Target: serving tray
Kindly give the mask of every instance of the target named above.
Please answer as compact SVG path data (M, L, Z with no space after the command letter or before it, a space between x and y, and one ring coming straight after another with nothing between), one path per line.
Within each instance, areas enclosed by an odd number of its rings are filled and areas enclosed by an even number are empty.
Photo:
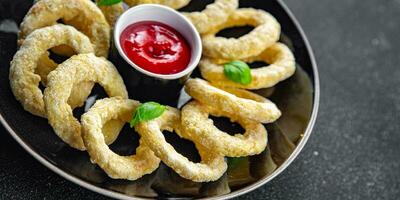
M172 170L163 164L155 172L136 181L114 180L110 178L98 167L90 162L89 157L86 152L80 152L69 147L56 136L46 120L32 115L24 111L21 105L15 99L11 92L8 78L10 62L17 49L17 36L18 26L33 2L26 0L1 0L0 5L0 120L4 126L19 144L30 154L56 173L73 182L86 188L111 197L123 199L150 198L231 198L253 190L269 181L284 170L294 159L302 149L310 135L317 113L319 98L319 85L317 68L312 51L304 34L296 20L283 3L278 0L240 0L240 7L251 7L266 10L276 17L282 27L281 41L291 48L296 58L297 68L294 76L272 88L254 91L267 97L277 104L283 115L276 123L266 125L268 132L268 147L262 154L245 158L235 159L235 163L231 163L227 172L219 181L208 183L197 183L181 178ZM109 147L120 155L129 155L135 152L138 143L139 135L126 125L115 143ZM193 161L200 160L192 142L181 139L174 134L164 133L165 137L178 151ZM215 126L230 133L241 132L241 127L225 118L213 118ZM236 37L244 34L251 30L248 26L223 30L218 34L227 37ZM181 11L193 11L200 10L213 1L191 0L193 1ZM91 95L92 99L99 99L105 97L102 87L96 86ZM181 106L189 100L188 96L182 92L181 98L169 103ZM74 110L74 116L79 117L90 105ZM261 63L254 63L251 67L258 67ZM199 76L198 70L191 76Z

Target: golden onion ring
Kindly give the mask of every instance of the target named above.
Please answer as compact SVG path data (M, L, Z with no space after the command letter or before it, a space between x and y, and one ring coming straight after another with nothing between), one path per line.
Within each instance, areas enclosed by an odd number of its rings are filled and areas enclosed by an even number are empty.
M83 105L91 91L94 85L93 83L89 82L82 82L74 85L71 94L70 98L68 100L68 104L73 108L79 107ZM41 80L40 79L41 84L45 87L47 86L47 75L59 65L49 58L49 53L47 50L39 59L37 62L37 66L35 70L35 74L37 74L40 76ZM94 53L94 49L90 52L82 52L78 51L78 53ZM73 29L75 29L71 26L66 26ZM52 25L55 26L60 26L60 24L56 24L58 25Z
M123 1L131 7L141 4L159 4L164 5L170 7L174 9L179 9L185 6L190 3L190 0L125 0Z
M216 28L227 21L229 16L238 8L239 4L238 0L215 0L215 2L211 4L207 5L207 6L203 11L197 12L183 13L194 25L200 34L206 33Z
M136 155L126 156L121 156L113 152L106 144L102 129L106 123L112 120L117 120L122 123L129 122L132 117L132 114L139 105L140 103L133 100L123 99L119 97L114 97L97 101L89 111L81 117L83 131L82 134L83 140L92 161L100 166L111 178L118 179L136 180L146 174L150 174L159 167L160 160L146 145L145 146L141 138L139 147L136 150Z
M108 23L111 27L112 30L118 18L124 11L123 2L108 6L98 6L104 15ZM101 0L96 0L96 4L97 3Z
M107 57L110 44L110 28L102 12L94 3L89 0L71 0L67 1L63 0L40 0L32 6L24 18L20 26L19 39L18 41L20 45L26 37L35 30L41 28L57 24L57 21L61 19L65 24L73 26L88 36L94 47L97 56L102 56ZM74 53L68 47L62 46L55 52L61 55L71 56Z
M266 148L267 142L267 132L264 126L260 123L229 113L225 112L217 106L213 105L204 105L197 101L193 101L182 107L182 127L185 133L188 133L191 138L214 152L214 151L230 157L238 157L254 155L261 153ZM229 117L233 122L237 122L246 130L244 134L236 134L232 136L220 130L214 126L213 121L209 118L209 114L218 117Z
M227 166L223 156L207 149L198 143L199 141L186 136L189 134L183 133L180 123L180 111L172 107L168 107L167 111L164 112L162 116L153 120L139 123L136 127L136 131L140 134L146 145L148 145L157 156L168 166L176 172L182 177L197 182L206 182L218 180L223 175L227 168ZM166 140L162 132L163 130L171 131L169 132L175 131L179 136L194 142L202 160L201 163L194 163L190 161L185 157L177 152Z
M252 120L263 123L270 123L276 121L281 115L281 113L274 103L258 95L251 92L239 89L222 88L218 88L211 85L207 82L201 79L189 79L185 84L185 91L192 97L202 103L210 107L214 107L218 108L224 112L228 113L232 116L237 116L237 118L244 118ZM233 94L229 93L232 92Z
M74 84L82 82L88 82L99 83L110 97L118 96L124 98L129 98L123 81L117 70L112 63L103 58L97 57L93 54L80 54L72 57L58 66L57 68L48 75L48 86L44 92L44 99L49 123L53 128L55 132L61 139L72 147L81 150L86 150L81 136L81 125L77 119L73 116L72 108L67 104L67 100L71 94L71 90ZM118 135L124 123L120 122L118 123L112 123L113 128L109 128L110 132L105 134L106 140L109 144L114 141Z
M211 82L212 84L223 87L230 87L250 89L256 89L267 88L271 87L284 80L290 77L294 74L296 67L295 59L293 54L289 48L285 45L281 43L276 43L264 51L260 54L256 56L245 59L243 60L249 63L257 61L263 61L270 64L269 66L265 66L261 68L251 69L252 82L246 85L234 82L228 79L224 74L224 66L217 63L212 60L213 59L203 58L199 64L202 77Z
M63 44L70 46L78 53L90 53L94 52L93 47L88 38L73 27L60 24L38 29L28 36L20 48L15 55L11 63L9 78L12 91L17 100L21 102L25 110L37 116L46 117L45 107L42 92L39 87L39 83L42 79L45 84L46 82L47 74L58 66L52 61L50 60L46 61L54 64L50 65L44 65L40 66L40 60L44 60L42 55L46 55L47 50L55 46ZM88 83L81 83L79 88L74 87L71 97L68 99L68 103L74 108L80 106L84 103L94 84ZM34 72L40 71L39 75ZM49 68L43 68L43 66L47 66Z
M268 13L262 10L258 10L251 8L241 8L232 13L226 22L202 36L203 46L203 54L209 57L213 58L231 60L236 60L258 55L264 50L278 41L280 34L280 25L274 17ZM256 27L251 32L239 38L232 38L216 37L215 34L226 28L238 26L244 26L249 25Z

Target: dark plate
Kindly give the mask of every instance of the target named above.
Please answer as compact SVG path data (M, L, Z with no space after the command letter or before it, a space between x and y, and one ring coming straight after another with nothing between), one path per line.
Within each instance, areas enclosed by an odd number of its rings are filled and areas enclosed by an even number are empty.
M181 178L173 171L162 164L157 171L136 181L115 180L108 178L100 168L90 162L87 153L74 150L66 145L55 135L45 119L36 117L24 111L22 107L15 99L11 92L8 77L10 62L17 49L16 40L17 25L31 6L32 2L25 0L0 0L0 120L13 137L33 156L50 169L69 180L86 188L111 197L125 199L142 197L143 198L229 198L251 191L272 179L286 168L298 154L307 141L316 118L319 98L319 86L317 69L311 49L301 29L290 12L281 1L273 0L240 0L240 7L252 7L266 10L275 16L282 25L282 33L281 41L287 44L293 50L298 64L296 74L289 79L279 84L273 89L260 90L256 92L270 98L282 110L283 116L275 123L267 125L269 137L269 148L260 155L237 159L231 163L227 173L218 181L211 183L195 183ZM119 138L110 148L122 155L134 153L139 136L126 126ZM180 152L195 161L199 158L191 142L180 139L172 134L165 134L166 138ZM215 125L231 133L240 131L241 127L222 118L214 118ZM221 35L234 37L246 33L250 28L243 27L221 31ZM192 0L191 4L182 10L192 11L202 9L209 1ZM96 87L91 94L97 98L104 98L104 93L100 87ZM83 111L82 107L73 113L78 117ZM182 99L179 104L186 102Z

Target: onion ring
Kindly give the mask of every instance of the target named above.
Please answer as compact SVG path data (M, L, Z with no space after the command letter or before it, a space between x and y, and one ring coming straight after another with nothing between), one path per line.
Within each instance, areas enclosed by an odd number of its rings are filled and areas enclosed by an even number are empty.
M68 104L73 108L79 107L83 105L91 91L94 85L93 83L87 82L82 82L74 85L71 94L70 98L68 100ZM41 83L45 88L47 85L47 75L59 65L49 58L49 53L47 50L46 53L41 56L37 62L37 66L35 70L35 73L39 75L41 79ZM93 50L89 52L81 52L84 53L94 53L94 50ZM58 25L52 25L55 26L60 26ZM74 27L68 26L69 27L73 28ZM82 35L86 37L86 36L82 34Z
M102 12L94 3L89 0L71 0L67 1L63 0L40 0L31 7L20 26L19 39L18 41L20 45L26 37L36 29L57 24L57 21L61 19L66 24L71 25L88 36L94 46L95 51L97 56L102 56L107 57L110 44L110 28ZM74 53L68 48L61 46L56 53L62 55L70 56Z
M193 101L182 107L182 125L184 132L190 134L189 136L195 141L197 141L202 145L214 151L230 157L238 157L254 155L261 153L266 148L267 142L267 132L264 126L260 123L225 112L214 105L204 105L197 101ZM246 131L243 135L239 134L232 136L220 130L214 126L213 121L209 117L210 114L217 117L222 117L220 116L229 117L234 122L238 122Z
M211 85L207 82L201 79L189 79L185 84L185 91L191 96L195 99L204 104L210 107L218 108L224 112L232 116L236 116L239 118L244 118L252 120L263 123L270 123L276 121L281 115L281 113L274 103L258 95L251 92L239 89L222 88L218 88Z
M181 131L182 129L180 123L180 112L176 109L168 106L168 110L164 112L162 116L153 120L139 123L135 128L144 141L163 162L170 167L182 177L197 182L203 182L214 181L218 179L223 175L227 168L227 166L223 156L207 149L198 143L199 140L194 140ZM179 136L194 142L202 159L201 163L194 163L190 161L185 157L177 152L170 144L166 142L165 138L162 133L163 130L174 131L174 129Z
M112 30L118 18L124 11L123 2L108 6L98 6L104 15L108 23L111 27ZM96 4L97 3L101 0L96 0Z
M44 92L44 99L49 123L53 128L56 134L64 141L72 147L81 150L85 149L81 135L81 125L77 119L73 117L72 108L67 104L67 100L71 94L71 90L74 84L82 82L96 82L103 86L106 92L110 97L119 96L125 98L129 98L123 81L117 70L112 63L103 58L97 57L93 54L80 54L75 56L74 56L61 64L48 75L48 86ZM111 142L115 140L124 123L120 122L121 123L113 123L114 128L110 128L110 133L105 135L107 141Z
M215 2L211 4L207 5L207 6L203 11L197 12L183 13L195 26L199 33L202 34L206 33L214 29L227 21L228 17L238 8L239 4L238 0L215 0Z
M111 120L117 120L124 123L129 122L135 109L139 106L139 102L133 100L123 99L119 97L115 97L97 101L93 107L81 117L83 131L82 132L83 140L92 161L100 166L111 178L118 179L136 180L146 174L150 174L158 168L160 160L146 145L145 146L141 138L139 147L136 150L136 155L126 156L121 156L113 152L106 144L102 131L104 125Z
M57 45L65 44L72 47L76 52L83 53L90 53L94 52L92 45L87 37L72 27L60 24L40 29L37 30L28 36L11 62L9 78L11 88L15 97L23 106L25 110L37 116L46 117L46 115L42 92L38 87L41 80L46 84L47 74L55 68L56 68L57 64L50 60L46 60L47 63L38 61L49 58L41 56L46 54L47 50ZM81 106L85 101L90 92L90 91L94 84L88 83L81 83L79 89L75 87L68 102L73 108ZM40 71L40 76L34 72L36 71ZM39 63L46 65L39 66ZM47 65L47 69L43 67Z
M125 0L123 1L131 7L141 4L159 4L164 5L170 7L174 9L179 9L185 6L190 3L190 0Z
M230 80L225 76L223 71L224 69L223 65L219 65L211 59L203 58L200 63L200 69L202 76L213 84L217 86L226 87L231 87L249 89L256 89L267 88L271 87L284 80L290 77L294 74L296 68L295 59L293 54L287 46L281 43L276 43L257 56L244 59L247 62L263 61L271 64L268 66L260 67L262 68L251 69L252 82L250 84L246 85L234 82Z
M228 21L202 36L204 55L214 58L231 60L247 58L253 56L259 55L264 50L278 41L280 34L280 25L274 17L268 13L262 10L258 10L250 8L242 8L233 12L228 19ZM239 38L232 38L216 37L215 34L224 29L230 27L243 26L246 25L251 25L256 27L251 32Z

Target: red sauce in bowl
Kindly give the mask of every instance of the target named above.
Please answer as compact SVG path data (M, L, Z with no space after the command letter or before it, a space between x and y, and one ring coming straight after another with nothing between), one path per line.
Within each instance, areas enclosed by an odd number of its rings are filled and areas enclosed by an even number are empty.
M129 25L122 33L120 37L120 42L123 50L129 59L142 69L153 73L166 75L178 73L187 68L191 58L191 49L186 39L177 31L173 28L165 24L154 21L144 21Z

